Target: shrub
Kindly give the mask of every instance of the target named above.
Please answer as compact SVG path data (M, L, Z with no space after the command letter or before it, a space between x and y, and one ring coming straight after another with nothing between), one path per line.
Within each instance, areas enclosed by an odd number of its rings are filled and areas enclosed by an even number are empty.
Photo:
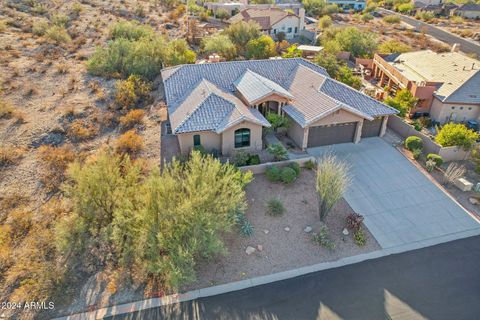
M332 250L335 248L335 244L331 239L328 232L328 228L324 225L322 225L318 233L313 235L312 238L313 242L319 245L328 249Z
M435 18L435 14L433 12L429 11L420 11L416 13L415 17L418 19L422 20L426 22L428 22L433 19Z
M244 212L238 209L236 209L235 216L235 222L239 229L240 234L245 237L249 237L253 235L254 231L254 227L246 217Z
M249 155L248 161L247 164L250 165L257 165L261 163L259 155Z
M134 75L130 75L127 80L118 80L115 85L115 100L117 104L121 107L125 109L129 108L133 106L141 100L146 98L151 89L151 85L140 78L141 77Z
M288 167L284 167L281 171L281 178L282 182L288 184L294 182L297 177L295 170L290 167L286 166Z
M282 144L276 143L278 144L272 144L268 145L267 149L267 153L268 152L273 155L275 161L280 161L289 159L288 158L288 151L284 148Z
M443 163L443 159L440 155L431 153L427 155L427 160L431 160L434 161L435 165L436 166L438 167L442 165Z
M307 160L309 161L305 162L304 167L309 170L313 170L314 169L316 165L314 161L312 160Z
M405 147L409 150L413 152L413 150L422 150L423 148L423 143L422 139L416 136L409 136L405 141Z
M143 118L145 114L144 110L140 109L133 109L135 110L130 110L127 114L121 117L120 117L119 121L123 128L131 128L136 125L142 124L143 122Z
M457 146L467 150L471 148L479 138L479 135L473 130L468 129L465 125L458 123L448 123L443 126L440 130L435 138L435 141L444 147L453 146Z
M422 150L420 149L414 149L413 151L412 149L412 154L414 159L417 160L419 159L422 153Z
M443 179L443 183L446 184L448 183L453 184L455 180L462 177L465 174L466 170L464 166L459 165L455 163L450 163L450 165L449 165L444 173Z
M92 125L84 123L81 119L78 119L73 121L67 130L67 136L71 138L72 140L77 141L83 141L94 137L97 133L97 131Z
M131 156L136 156L142 151L144 146L142 137L135 132L135 130L129 130L118 138L116 142L116 151L121 154L128 154Z
M4 20L0 20L0 33L5 32L7 28L7 25L5 21Z
M0 119L5 118L9 118L13 115L14 109L10 104L4 101L0 100Z
M238 166L238 167L247 165L249 160L249 155L246 151L242 150L237 150L234 154L233 161L234 165Z
M136 21L121 21L123 22L118 22L113 25L110 30L110 39L116 39L121 38L131 40L138 40L145 37L150 37L154 35L154 31L151 27L146 25L142 25Z
M349 166L343 161L339 161L334 155L326 154L319 160L317 169L316 188L319 195L319 212L320 220L324 221L326 217L334 205L342 196L351 182L349 171Z
M60 27L66 27L69 21L69 17L64 14L60 13L56 14L55 14L51 17L51 21L53 25Z
M285 211L285 209L282 203L279 199L275 198L271 198L267 203L266 210L266 214L270 215L271 216L277 216L282 215Z
M7 145L0 145L0 167L2 167L15 164L20 160L23 154L23 151L19 148L13 146Z
M267 121L272 125L273 130L275 130L275 131L279 128L288 128L290 124L290 123L289 119L285 116L281 115L276 114L278 113L268 112L266 116Z
M40 177L41 182L48 188L51 189L57 188L65 179L65 173L68 166L71 163L75 160L75 153L67 146L58 147L48 146L41 146L38 150L39 157L43 164L44 170L41 172Z
M46 32L49 26L48 22L43 20L39 21L37 21L33 23L32 29L32 33L38 36L43 36Z
M266 169L265 174L267 178L270 182L277 182L281 180L281 172L279 168L275 166L270 166Z
M299 164L297 162L294 162L290 163L286 166L294 170L296 175L297 176L301 175L300 174L301 169Z
M45 35L47 38L58 44L70 42L72 40L71 39L65 28L60 26L54 25L53 25L46 30Z
M367 22L373 20L374 18L372 14L368 13L365 13L361 15L361 19L363 22Z
M349 229L354 231L354 232L359 230L361 228L364 217L361 215L356 213L352 213L348 215L346 219L346 227Z
M400 23L400 17L399 17L395 15L388 15L384 17L383 16L383 21L390 24L395 24Z
M354 242L359 246L363 246L366 244L367 238L366 240L366 235L363 229L361 228L354 232Z

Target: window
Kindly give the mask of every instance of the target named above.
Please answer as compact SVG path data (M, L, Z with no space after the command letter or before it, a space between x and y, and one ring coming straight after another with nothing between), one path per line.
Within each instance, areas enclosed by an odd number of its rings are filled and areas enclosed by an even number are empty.
M194 147L197 147L201 145L200 135L196 134L198 135L194 135L193 138L193 143Z
M291 33L292 32L292 28L290 26L287 30L287 33Z
M243 128L235 131L234 135L235 143L235 148L247 147L250 146L250 129L244 128Z
M456 109L454 108L456 107L451 107L452 110Z
M469 107L468 110L472 110L472 107Z
M463 107L460 107L460 110L463 110Z
M276 34L277 33L277 29L273 29L273 34Z
M298 27L295 27L295 34L298 33Z

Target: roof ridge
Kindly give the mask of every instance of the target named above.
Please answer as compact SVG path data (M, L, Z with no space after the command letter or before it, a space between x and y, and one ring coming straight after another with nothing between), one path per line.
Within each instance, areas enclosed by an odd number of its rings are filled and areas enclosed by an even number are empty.
M474 77L478 75L480 75L480 69L475 72L469 77L459 86L452 92L441 101L443 102L447 101L449 97L450 97L455 93L461 89L462 89L464 85L468 83Z

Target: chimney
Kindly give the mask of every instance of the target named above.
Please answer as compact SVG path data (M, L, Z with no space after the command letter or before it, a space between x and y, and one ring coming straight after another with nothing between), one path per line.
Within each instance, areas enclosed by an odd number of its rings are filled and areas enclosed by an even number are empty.
M476 69L475 68L475 63L472 63L472 70Z
M299 27L299 33L303 30L305 29L305 10L303 7L299 9L299 13L298 14L300 22Z
M451 52L459 52L460 46L460 44L458 43L454 43L451 49Z

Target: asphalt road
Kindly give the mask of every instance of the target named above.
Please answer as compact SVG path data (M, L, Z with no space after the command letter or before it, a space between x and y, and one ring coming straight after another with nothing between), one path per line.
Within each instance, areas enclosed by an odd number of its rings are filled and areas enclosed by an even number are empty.
M461 51L467 53L475 53L480 58L480 45L471 42L460 37L444 31L438 28L433 26L426 23L410 17L398 14L395 12L379 8L378 11L388 15L389 14L397 14L403 22L407 23L415 28L419 32L423 30L428 34L447 44L452 45L459 42Z
M447 320L473 320L480 319L480 236L479 236L364 262L339 268L327 270L292 279L230 293L161 308L156 308L121 316L117 316L110 319L234 319L277 320L292 319L296 320L311 319L327 320L332 319L374 320L378 319L411 320L420 319Z

